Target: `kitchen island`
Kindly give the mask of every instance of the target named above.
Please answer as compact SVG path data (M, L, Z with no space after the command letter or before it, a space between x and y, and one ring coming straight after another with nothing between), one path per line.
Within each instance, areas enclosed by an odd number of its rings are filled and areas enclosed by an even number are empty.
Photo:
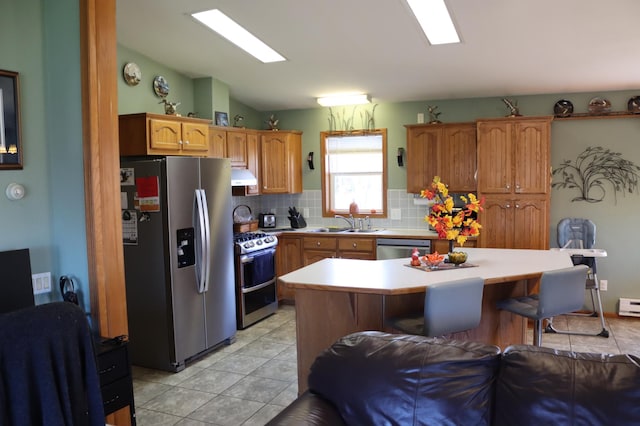
M279 277L278 283L295 289L297 332L298 389L301 394L307 387L307 378L311 364L318 354L342 336L358 331L373 330L385 330L384 319L423 309L425 292L430 284L477 276L483 278L485 282L481 323L477 328L452 335L452 338L477 341L497 345L504 349L508 345L525 343L526 322L522 317L496 309L496 302L506 298L524 295L535 292L542 272L573 266L569 254L557 251L537 250L484 249L471 248L463 250L469 254L467 263L476 266L434 271L428 271L408 266L410 259L374 260L344 259L325 259Z

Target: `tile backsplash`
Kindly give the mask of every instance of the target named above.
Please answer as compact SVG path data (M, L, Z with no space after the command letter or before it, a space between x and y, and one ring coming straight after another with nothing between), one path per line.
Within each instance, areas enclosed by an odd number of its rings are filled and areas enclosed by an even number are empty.
M259 213L276 213L277 227L286 227L290 225L288 218L288 208L294 206L302 213L306 220L308 227L330 226L341 225L340 220L335 218L322 218L322 195L321 190L306 190L300 194L289 194L267 195L248 197L233 197L234 207L238 205L246 205L250 207L254 217L257 218ZM424 222L424 217L427 213L427 206L423 204L414 204L414 194L409 194L404 190L387 190L389 213L387 219L372 219L372 227L377 228L406 229L425 229L429 226Z

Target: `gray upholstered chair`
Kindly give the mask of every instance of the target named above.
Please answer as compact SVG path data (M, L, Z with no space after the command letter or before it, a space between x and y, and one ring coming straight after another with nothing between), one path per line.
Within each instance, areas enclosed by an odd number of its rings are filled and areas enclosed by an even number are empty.
M393 318L387 321L386 325L396 330L408 334L421 335L433 337L441 336L474 328L478 326L481 318L482 302L484 279L477 277L428 285L425 294L424 312L412 316Z
M534 320L534 329L533 344L541 347L543 321L557 315L565 314L582 309L584 302L585 281L588 268L585 264L552 271L544 272L541 277L538 294L508 299L498 302L496 307L525 317Z

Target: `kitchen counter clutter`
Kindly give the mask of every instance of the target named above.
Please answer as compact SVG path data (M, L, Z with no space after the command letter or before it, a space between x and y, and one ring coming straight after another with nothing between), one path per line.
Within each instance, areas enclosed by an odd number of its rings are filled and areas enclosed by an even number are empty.
M306 389L310 365L319 353L341 337L354 332L370 330L390 331L384 327L385 319L421 310L424 302L424 294L430 284L440 283L468 277L481 276L485 282L481 323L477 328L452 335L455 339L475 341L497 345L504 349L508 345L525 343L526 322L524 318L496 308L496 301L508 298L527 295L536 290L542 272L570 267L572 262L569 254L562 251L538 250L464 248L468 255L468 261L478 267L429 272L408 267L409 259L371 260L328 258L316 262L279 277L279 286L295 290L299 390L300 394Z

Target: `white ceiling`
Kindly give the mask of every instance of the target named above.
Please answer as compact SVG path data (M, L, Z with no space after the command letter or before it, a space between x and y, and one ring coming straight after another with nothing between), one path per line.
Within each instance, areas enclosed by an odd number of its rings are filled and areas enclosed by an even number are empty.
M319 107L314 100L320 96L344 91L369 93L375 102L391 102L551 93L591 92L640 89L639 29L640 0L446 0L463 42L457 45L430 46L403 0L117 0L117 36L120 44L190 77L214 77L228 84L232 97L260 111ZM287 58L286 62L263 64L191 18L189 13L218 8Z

